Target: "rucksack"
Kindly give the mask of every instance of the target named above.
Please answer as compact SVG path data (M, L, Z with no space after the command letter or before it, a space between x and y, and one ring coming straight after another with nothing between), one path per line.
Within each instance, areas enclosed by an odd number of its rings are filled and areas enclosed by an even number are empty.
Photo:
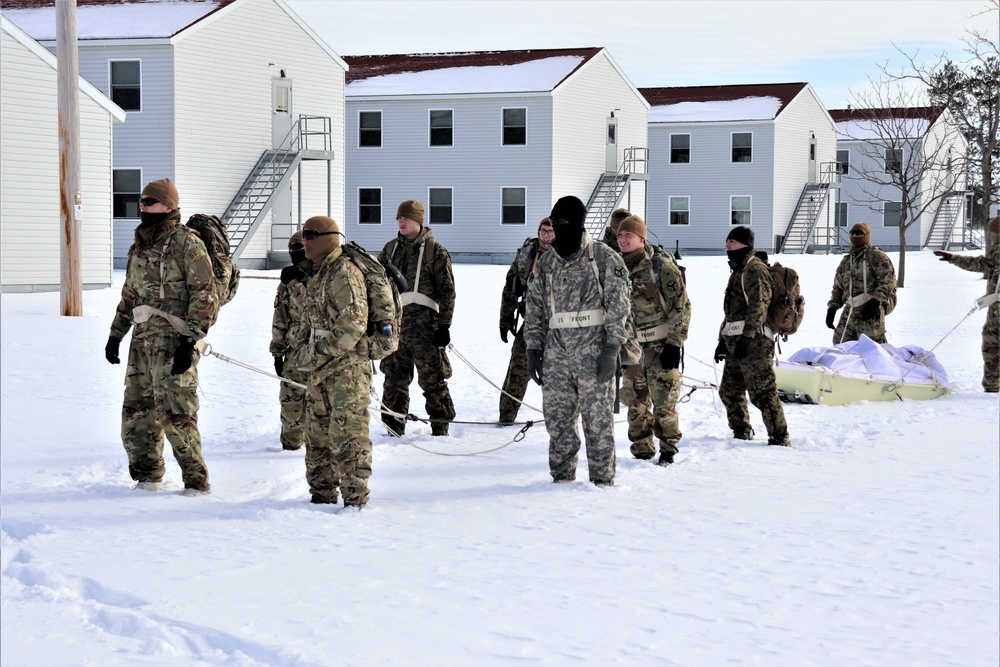
M768 306L766 326L771 329L773 334L781 336L782 340L787 341L789 335L794 334L798 329L804 317L804 310L805 300L802 295L797 271L776 262L772 265L768 263L766 253L761 259L768 269L772 279L772 295ZM758 258L763 253L757 252Z
M220 307L232 300L238 289L240 278L239 268L232 262L230 254L230 241L229 236L221 220L216 215L196 213L188 219L186 226L196 232L204 243L211 258L215 280L215 291Z
M398 350L402 314L402 307L400 292L406 290L406 281L395 267L390 268L386 267L357 243L352 241L342 245L344 254L360 269L364 277L368 304L368 320L366 330L368 341L368 357L373 360L381 360Z

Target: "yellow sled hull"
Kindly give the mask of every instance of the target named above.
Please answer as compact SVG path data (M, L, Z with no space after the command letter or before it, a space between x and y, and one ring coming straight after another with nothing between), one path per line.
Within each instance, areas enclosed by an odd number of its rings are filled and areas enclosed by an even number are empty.
M922 400L934 399L952 392L947 387L937 384L898 382L872 377L861 377L857 375L840 373L822 366L790 362L782 362L775 366L777 385L782 401L828 405L842 405L859 401Z

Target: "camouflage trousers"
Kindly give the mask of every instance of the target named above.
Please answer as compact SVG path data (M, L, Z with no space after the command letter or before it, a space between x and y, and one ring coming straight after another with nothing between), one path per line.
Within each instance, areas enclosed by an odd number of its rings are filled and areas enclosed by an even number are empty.
M416 369L418 384L423 391L426 412L433 422L432 427L435 433L448 433L448 423L455 418L455 410L446 381L451 377L452 369L445 350L434 345L432 341L432 332L423 326L406 330L402 333L397 351L380 362L380 369L385 375L382 399L383 408L405 415L409 412L409 389ZM401 434L405 431L405 422L383 412L383 421L395 432Z
M650 459L657 453L652 441L654 435L660 440L660 453L678 453L677 443L682 439L676 407L681 391L681 374L679 369L664 370L660 361L662 344L649 344L644 347L640 364L627 367L624 372L620 401L628 407L628 436L631 443L630 452L637 458Z
M543 360L542 379L543 412L549 439L549 457L550 473L554 481L571 481L575 479L578 456L581 443L577 427L577 419L582 418L590 481L596 483L613 483L616 469L616 458L613 425L614 381L597 382L598 348L588 347L573 355L551 354L547 350Z
M283 449L299 449L305 441L306 432L305 427L306 391L282 381L279 390L281 433L280 439ZM304 384L307 382L307 374L285 369L282 374L287 379Z
M523 335L519 332L514 338L508 367L502 389L505 393L501 394L499 402L499 422L504 423L512 423L516 420L529 380L527 369L526 346Z
M174 352L180 340L177 334L164 334L132 339L129 348L122 413L122 441L128 457L130 477L138 482L159 482L164 477L163 440L165 435L171 446L174 457L181 468L185 488L207 489L209 485L207 467L202 456L200 435L197 424L197 411L199 407L197 365L200 355L195 350L191 368L183 374L171 375Z
M372 444L369 433L369 417L368 408L370 401L371 367L367 361L348 365L318 383L309 382L306 394L306 453L305 457L306 477L311 494L336 503L339 488L343 496L345 505L360 505L367 502L369 494L367 482L372 472Z
M834 332L833 341L834 345L844 342L859 340L862 333L875 342L880 343L887 343L885 319L881 312L878 317L870 320L861 319L861 307L855 307L852 313L846 306L842 311L837 327Z
M982 344L981 348L984 367L982 383L984 390L988 392L997 392L1000 388L1000 307L994 305L989 308L986 321L982 330Z
M776 385L776 378L773 366L774 341L759 334L751 340L748 356L740 361L733 358L738 336L723 336L727 349L727 356L719 389L720 398L726 408L729 426L737 437L746 436L748 440L752 430L747 405L747 393L754 406L760 410L770 440L783 443L788 437L788 429Z

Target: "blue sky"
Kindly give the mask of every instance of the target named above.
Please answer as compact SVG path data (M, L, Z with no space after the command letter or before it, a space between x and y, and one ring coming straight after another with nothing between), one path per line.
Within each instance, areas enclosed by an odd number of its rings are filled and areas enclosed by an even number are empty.
M809 81L829 108L843 107L851 101L851 91L862 91L879 73L876 65L889 59L892 67L906 64L892 44L928 60L942 51L961 59L965 29L971 26L1000 39L997 12L973 17L989 6L986 0L791 0L776 1L732 0L450 0L428 1L406 0L286 0L287 4L340 55L604 46L637 87Z

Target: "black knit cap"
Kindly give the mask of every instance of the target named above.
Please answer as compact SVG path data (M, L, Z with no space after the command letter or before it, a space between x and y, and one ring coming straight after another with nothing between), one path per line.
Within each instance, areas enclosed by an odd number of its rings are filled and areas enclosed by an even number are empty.
M550 216L554 222L557 219L565 220L573 225L582 227L586 216L586 207L580 199L574 196L566 196L559 199L553 207Z
M743 244L750 247L754 247L754 232L749 228L743 225L732 228L725 240L732 240Z

